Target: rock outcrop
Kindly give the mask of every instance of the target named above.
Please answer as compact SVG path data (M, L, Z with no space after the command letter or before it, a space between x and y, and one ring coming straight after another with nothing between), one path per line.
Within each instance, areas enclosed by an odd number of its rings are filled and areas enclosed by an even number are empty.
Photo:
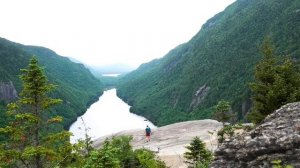
M248 167L253 168L267 167L272 167L272 161L279 160L285 165L291 165L296 168L300 167L300 102L296 103L291 103L284 106L265 118L263 124L257 126L255 129L240 135L237 135L223 143L215 152L215 159L210 166L212 168L244 168Z
M199 104L203 101L205 97L208 93L210 89L210 87L205 85L204 85L200 87L199 88L193 96L192 102L190 104L190 108L189 106L190 110L191 110L199 106Z
M18 96L17 92L12 82L10 81L6 83L2 82L0 82L0 100L3 100L7 103L13 101L11 100L15 100Z
M95 140L94 145L98 149L105 139L113 136L130 135L133 137L132 143L131 143L134 149L141 148L146 148L156 152L161 159L166 162L167 165L172 168L186 168L187 166L184 162L183 152L186 152L185 146L189 145L192 139L197 136L206 143L208 150L215 150L217 146L217 137L216 132L222 128L222 123L218 122L214 120L206 119L207 120L202 120L182 122L169 125L153 129L151 138L151 142L146 142L144 130L133 130L123 131L119 133L109 136L103 137L99 139Z

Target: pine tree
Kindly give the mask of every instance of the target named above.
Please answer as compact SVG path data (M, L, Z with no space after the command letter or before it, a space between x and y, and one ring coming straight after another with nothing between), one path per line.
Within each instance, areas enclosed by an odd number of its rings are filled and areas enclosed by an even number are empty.
M230 121L234 122L235 118L235 115L233 113L229 102L224 100L221 100L221 102L220 100L214 108L215 108L214 117L214 119L218 120L218 121L223 123L223 126L225 122L229 122Z
M9 139L0 146L0 156L1 166L34 168L53 167L57 165L62 164L67 160L66 155L71 151L72 147L69 141L70 133L66 131L54 132L49 128L54 124L58 123L62 121L62 117L58 116L54 117L48 117L52 106L61 102L61 100L52 98L46 95L56 87L52 84L49 84L46 77L43 72L42 68L38 64L38 60L33 57L30 61L27 69L22 69L22 74L20 77L23 83L23 89L18 100L14 103L9 104L7 113L10 118L10 123L4 128L0 128L0 134L6 134Z
M208 165L212 159L212 155L210 151L206 150L205 145L201 140L200 138L196 136L192 141L188 147L187 145L186 149L188 149L188 151L184 153L184 157L187 159L186 162L187 163L191 166L189 167L197 167L197 165L201 165L206 164Z
M300 76L291 60L287 58L281 63L276 59L273 53L273 48L268 40L264 42L262 49L263 57L261 61L257 65L255 69L255 82L250 83L250 87L253 93L252 100L253 98L253 111L247 116L251 121L255 123L259 123L269 114L283 105L292 102L300 100Z

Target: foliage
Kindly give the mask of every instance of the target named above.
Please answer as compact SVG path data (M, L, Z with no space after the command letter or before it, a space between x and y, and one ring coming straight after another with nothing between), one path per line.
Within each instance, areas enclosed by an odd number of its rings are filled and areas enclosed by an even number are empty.
M118 168L120 167L125 168L166 168L165 164L161 161L157 159L154 153L150 151L145 149L141 149L133 150L130 144L132 137L123 136L121 137L115 137L110 141L106 140L101 148L97 150L92 151L90 157L88 157L86 162L83 168L107 168L105 167Z
M294 63L289 59L285 59L282 63L276 60L276 57L274 56L273 49L269 41L266 41L262 47L263 57L261 61L257 65L255 69L255 77L256 81L250 84L251 89L253 93L253 111L249 114L249 118L252 122L256 123L260 123L266 116L283 105L291 102L300 101L300 73L296 69Z
M4 101L0 101L0 127L4 127L7 123L8 122L6 117L5 110L6 112L5 103ZM0 139L1 141L1 136Z
M197 162L195 168L208 168L211 162L212 161L206 161L202 162Z
M101 150L95 151L93 151L88 159L87 163L85 164L84 168L104 168L108 167L113 168L120 168L120 162L116 154L120 152L118 148L111 145L109 145L111 144L107 141L106 140Z
M218 137L218 141L219 143L223 143L225 139L226 138L230 138L234 135L236 130L240 130L249 131L253 130L255 127L255 125L253 124L244 124L238 123L240 124L228 124L224 125L224 127L217 132Z
M275 160L271 162L273 164L273 168L293 168L293 166L289 165L282 165L282 161L280 160Z
M134 151L134 153L138 161L138 164L140 164L141 167L150 168L166 168L166 167L165 163L160 160L156 158L155 154L151 151L146 149L138 149ZM140 166L136 166L138 167Z
M49 84L46 77L43 72L42 68L38 66L38 62L36 58L32 58L27 68L28 69L22 69L23 74L20 77L23 83L23 89L18 100L14 103L10 103L8 106L8 114L11 120L7 126L0 129L0 134L6 134L10 138L1 145L0 154L0 161L2 166L21 167L33 167L40 168L53 165L58 163L64 166L64 156L71 152L71 145L69 141L70 133L66 131L54 132L48 130L51 125L61 122L62 118L58 116L49 118L45 114L50 112L49 108L61 102L61 100L52 98L47 94L55 88L54 84Z
M232 126L234 127L232 128L237 129L242 129L246 131L250 131L254 129L255 127L256 126L252 123L247 123L245 124L239 123Z
M92 68L90 68L92 73L96 78L100 80L102 84L105 89L112 88L113 88L117 85L118 81L118 79L123 75L113 76L106 76L99 72L94 72L96 71Z
M46 74L50 82L59 85L51 94L52 97L58 97L62 99L63 103L50 109L51 111L50 118L58 115L64 118L63 122L58 124L52 129L62 129L63 127L66 129L75 121L78 116L83 114L90 105L93 102L97 100L103 89L102 85L98 79L96 79L84 65L72 62L68 58L57 55L56 53L46 48L31 46L26 46L8 41L7 39L0 38L0 83L12 81L13 84L19 93L21 90L21 82L18 77L20 74L20 69L25 68L31 56L34 55L38 58L39 62L44 68ZM0 109L5 108L6 104L0 104ZM8 119L0 118L6 120Z
M219 130L217 134L218 136L218 141L219 143L223 143L225 139L226 136L231 137L234 135L234 131L235 129L233 125L226 125L221 129Z
M287 1L277 0L251 1L238 0L223 11L207 21L202 27L200 31L189 41L173 49L162 58L150 62L142 65L136 70L121 78L117 87L119 96L132 106L131 111L144 116L159 126L186 120L210 118L213 111L212 107L220 100L224 99L232 103L232 110L237 113L239 119L243 119L246 113L251 108L250 97L250 91L247 84L254 79L253 70L255 65L259 60L259 46L262 42L265 36L270 35L277 47L275 53L282 55L288 55L294 59L299 59L300 53L300 38L298 38L300 33L300 28L299 12L295 12L300 8L300 2L297 0L291 0ZM204 85L210 88L207 95L202 99L198 106L194 107L190 106L199 88Z
M218 121L223 123L223 126L225 122L230 122L228 121L234 122L235 118L234 114L231 109L230 104L230 103L224 100L220 100L222 101L219 101L215 107L214 106L215 111L213 115L214 115L214 118Z
M116 86L118 81L119 77L109 76L102 76L97 78L100 79L102 83L105 88L111 88Z
M208 167L208 166L212 159L212 153L205 148L205 144L202 142L200 138L196 136L193 139L189 146L188 146L185 148L189 150L188 151L184 153L184 157L187 159L186 162L187 163L191 166L188 167Z

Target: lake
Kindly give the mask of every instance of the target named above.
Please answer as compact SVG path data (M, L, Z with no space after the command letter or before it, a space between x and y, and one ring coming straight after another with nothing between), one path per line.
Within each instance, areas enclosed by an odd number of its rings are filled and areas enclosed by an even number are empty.
M98 101L91 105L84 115L76 119L78 120L72 124L69 131L73 133L74 136L71 137L71 142L74 143L79 139L85 137L85 128L89 128L88 132L89 136L93 139L99 138L99 137L113 134L124 130L135 129L145 129L146 125L152 128L157 128L152 123L143 117L137 115L129 112L130 106L116 96L116 89L112 89L110 90L104 91L103 95L100 97ZM82 122L81 117L83 120Z

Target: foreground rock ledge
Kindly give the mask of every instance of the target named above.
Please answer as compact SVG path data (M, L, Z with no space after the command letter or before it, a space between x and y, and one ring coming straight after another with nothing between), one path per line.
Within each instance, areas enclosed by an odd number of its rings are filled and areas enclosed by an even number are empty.
M113 135L112 136L102 137L98 139L94 142L94 147L99 148L103 141L107 138L114 136L129 135L133 136L132 145L134 149L141 148L146 148L156 152L161 159L166 162L167 165L173 168L183 168L188 167L184 163L183 153L186 151L185 146L187 146L195 136L200 137L206 143L209 150L215 150L217 145L217 139L216 132L222 128L222 124L214 120L207 119L207 120L190 121L178 123L157 128L152 130L153 134L152 134L150 142L146 142L144 130L135 130L123 131ZM210 134L210 132L214 134Z
M250 132L246 132L241 135L237 135L231 139L223 143L215 152L215 161L209 166L212 168L241 168L250 167L248 168L272 167L271 161L280 160L285 164L293 165L296 168L300 167L300 102L287 104L274 112L274 113L266 117L263 123Z

